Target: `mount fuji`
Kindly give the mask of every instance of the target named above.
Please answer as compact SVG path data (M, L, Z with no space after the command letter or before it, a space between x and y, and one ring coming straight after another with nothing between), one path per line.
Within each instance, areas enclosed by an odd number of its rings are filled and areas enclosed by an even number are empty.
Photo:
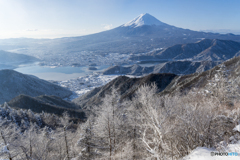
M95 54L116 53L124 54L134 53L143 53L151 51L157 48L166 48L172 46L176 44L193 43L205 38L210 39L218 39L240 41L240 36L231 34L226 34L210 33L194 31L188 29L184 29L173 26L160 21L148 13L140 15L131 21L128 22L113 29L94 34L84 36L76 37L71 37L52 40L56 43L50 47L56 47L51 49L59 53L62 52L90 51L95 52Z

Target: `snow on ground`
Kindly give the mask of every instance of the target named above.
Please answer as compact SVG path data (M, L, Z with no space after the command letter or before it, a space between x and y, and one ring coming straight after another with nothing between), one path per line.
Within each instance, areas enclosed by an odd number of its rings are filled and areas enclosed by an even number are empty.
M240 140L233 144L229 144L224 147L224 145L220 145L223 147L224 152L220 152L213 148L211 149L204 147L198 147L192 151L189 155L185 156L182 160L240 160ZM232 130L240 132L240 125L238 125ZM223 144L226 142L219 142ZM220 156L219 154L220 153Z
M72 79L64 81L60 81L54 82L61 86L67 88L72 91L75 93L67 100L71 100L78 97L95 88L98 87L102 86L106 84L112 80L119 76L120 75L103 75L99 73L93 73L93 74L81 77L75 78L77 79Z
M212 149L211 149L204 147L199 147L197 148L191 152L188 156L184 157L183 160L216 160L213 158L219 158L217 157L213 157L211 156L211 152L215 151Z
M213 149L211 149L204 147L199 147L197 148L191 152L188 156L184 157L183 160L239 160L240 158L240 154L238 149L237 153L239 154L234 153L232 153L236 151L231 151L231 150L226 151L227 153L232 154L234 155L230 155L226 156L224 155L222 156L218 155L212 156L211 153L219 153L219 152ZM232 150L237 146L232 146L232 143L229 147L229 149L231 148ZM234 144L240 146L240 142L239 144Z
M212 156L213 152L216 153L223 153L225 152L219 152L213 149L211 149L204 147L199 147L194 150L187 156L182 159L183 160L239 160L240 158L240 141L236 144L229 144L227 148L226 149L225 154L226 153L230 154L228 156L224 155L220 156L219 154L218 156L216 155Z

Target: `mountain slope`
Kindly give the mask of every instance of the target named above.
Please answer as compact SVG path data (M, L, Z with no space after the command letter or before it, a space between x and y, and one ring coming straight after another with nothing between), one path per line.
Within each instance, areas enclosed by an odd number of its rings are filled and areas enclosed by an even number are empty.
M0 104L4 103L21 94L23 94L28 95L33 97L43 95L54 95L63 98L69 97L72 93L72 92L67 89L61 87L44 80L38 78L33 76L29 75L22 74L13 70L0 70Z
M83 119L85 118L85 113L79 109L79 107L72 103L65 101L58 97L54 96L43 96L33 97L35 98L25 95L19 95L8 102L8 105L12 107L12 108L21 109L30 109L34 112L39 113L45 112L49 113L53 113L60 116L65 112L67 111L71 118L72 117Z

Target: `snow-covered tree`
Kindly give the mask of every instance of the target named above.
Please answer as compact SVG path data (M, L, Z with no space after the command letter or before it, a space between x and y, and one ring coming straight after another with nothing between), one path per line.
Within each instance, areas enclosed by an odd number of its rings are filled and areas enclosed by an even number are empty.
M118 94L115 89L112 89L112 91L111 95L106 95L102 103L98 112L98 116L96 120L96 124L95 127L97 135L101 140L102 142L102 149L107 149L109 154L108 156L110 160L111 159L116 155L117 150L118 150L121 143L121 139L119 139L121 131L121 125L122 118L121 120L121 115L118 111L120 108L120 99Z

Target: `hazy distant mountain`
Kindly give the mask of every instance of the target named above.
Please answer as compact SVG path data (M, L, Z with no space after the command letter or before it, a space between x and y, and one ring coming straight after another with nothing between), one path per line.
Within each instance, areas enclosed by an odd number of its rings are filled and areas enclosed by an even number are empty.
M19 95L8 102L8 105L14 108L19 109L30 109L34 112L38 113L42 113L42 111L46 112L47 113L53 113L60 116L65 112L67 111L71 118L72 117L83 119L85 118L85 114L81 109L80 111L79 107L72 103L61 99L60 97L52 96L44 96L32 97L25 95Z
M61 87L44 80L38 78L33 76L29 75L22 74L13 70L0 70L0 104L6 102L19 95L22 94L28 95L33 97L43 95L54 95L63 98L69 97L73 93L67 89Z
M179 75L186 74L191 74L197 72L202 72L210 69L219 64L221 62L207 61L196 62L188 61L171 61L169 62L168 62L149 67L143 67L139 65L136 64L128 67L117 66L113 66L106 69L103 73L105 75L122 74L139 76L152 73L171 73Z
M0 63L9 64L20 64L27 63L31 62L38 61L40 60L36 58L31 56L20 54L8 52L0 50Z
M208 30L202 30L200 31L207 32L218 33L222 34L226 34L230 33L238 35L240 35L240 30L228 29L211 29L213 30L210 29Z
M240 52L240 43L238 42L233 41L229 40L223 40L215 39L211 40L209 39L205 39L194 43L180 44L169 47L161 51L157 51L144 56L133 56L132 59L136 59L140 60L147 59L151 59L178 60L184 60L203 61L224 61L231 58L235 56L238 56Z

